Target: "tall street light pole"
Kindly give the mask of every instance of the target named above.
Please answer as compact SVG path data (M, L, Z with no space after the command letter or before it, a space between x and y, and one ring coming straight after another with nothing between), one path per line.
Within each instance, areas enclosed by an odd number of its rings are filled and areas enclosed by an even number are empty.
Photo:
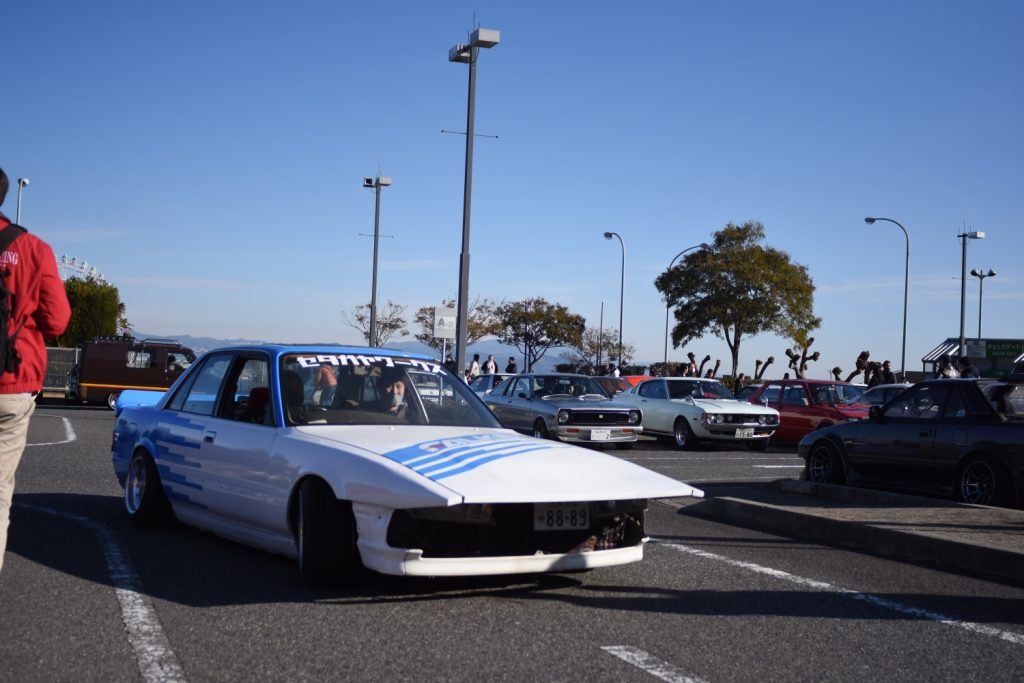
M982 272L976 269L972 269L969 274L979 279L979 302L978 325L978 340L980 341L982 337L982 316L983 294L983 283L985 278L988 277L997 276L996 272L990 269L986 272Z
M15 223L19 225L21 224L21 217L22 195L23 189L30 184L30 180L27 178L19 178L17 181L18 187L18 191Z
M863 220L869 225L873 224L877 221L884 221L892 223L898 226L904 233L906 242L905 263L904 293L903 322L900 375L904 382L906 378L905 362L906 350L907 322L908 294L909 271L910 241L908 232L902 224L895 220L889 218L879 217L867 217Z
M622 256L621 269L620 289L619 332L618 365L621 371L623 359L622 360L623 348L623 313L624 291L624 278L625 250L624 243L620 235L615 232L604 232L605 239L611 240L613 236L618 239L620 243Z
M974 231L968 232L966 231L956 236L962 240L962 261L961 284L961 301L959 337L959 347L958 356L961 358L965 356L965 312L966 290L966 276L967 244L969 239L985 239L985 231Z
M377 333L377 291L378 269L379 237L380 204L381 200L381 188L392 185L392 178L379 176L375 179L370 177L364 177L362 186L375 190L375 214L373 242L372 284L371 291L370 316L368 341L369 347L376 347L378 342Z
M669 331L669 313L672 306L671 301L667 300L666 302L665 343L663 365L664 372L664 365L667 364L667 358ZM708 243L702 243L683 250L674 257L670 263L668 270L672 269L679 258L689 252L698 249L709 249Z
M469 44L457 44L449 49L449 62L468 63L469 69L466 142L462 239L460 259L460 277L458 293L458 304L456 332L456 362L461 377L466 367L468 328L469 275L470 265L470 224L475 106L476 70L479 48L491 48L500 42L500 30L478 28L470 34Z

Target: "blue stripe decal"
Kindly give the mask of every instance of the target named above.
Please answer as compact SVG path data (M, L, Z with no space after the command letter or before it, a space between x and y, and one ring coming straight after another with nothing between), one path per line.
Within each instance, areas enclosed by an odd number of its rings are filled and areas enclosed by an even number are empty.
M381 455L407 467L435 481L473 470L489 462L522 454L551 448L557 444L504 434L478 434L423 442Z

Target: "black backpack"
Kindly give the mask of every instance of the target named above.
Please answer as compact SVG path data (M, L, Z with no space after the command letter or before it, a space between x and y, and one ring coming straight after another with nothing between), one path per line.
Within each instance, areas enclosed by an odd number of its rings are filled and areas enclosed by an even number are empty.
M13 292L8 288L7 281L10 271L6 263L0 263L0 375L9 372L16 372L21 363L21 359L15 347L16 338L24 322L12 333L8 330L13 316L14 302ZM13 241L26 232L25 228L12 223L0 231L0 258Z

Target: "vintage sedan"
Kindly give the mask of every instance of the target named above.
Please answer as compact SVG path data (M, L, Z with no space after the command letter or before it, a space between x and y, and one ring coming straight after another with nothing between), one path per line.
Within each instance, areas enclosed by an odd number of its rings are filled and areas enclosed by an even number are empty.
M780 424L772 439L783 441L796 442L808 433L837 423L867 418L870 405L860 387L844 382L828 380L798 379L765 381L747 400L753 404L760 404L776 409L780 415Z
M647 499L703 495L699 490L606 454L520 435L502 427L462 380L428 357L387 350L325 346L246 346L213 350L202 356L167 392L123 391L118 403L112 447L113 470L124 491L125 508L131 521L149 526L173 519L262 549L297 558L304 578L316 584L351 577L362 567L393 575L455 576L582 570L639 561L642 557Z
M591 444L614 444L621 449L632 448L642 431L642 413L639 409L610 399L592 377L579 374L522 374L503 384L499 389L485 396L484 401L503 425L537 437Z
M813 482L913 490L950 495L964 502L989 505L1020 505L1024 500L1024 379L994 382L965 379L928 380L911 387L883 407L872 406L869 419L837 425L806 435L799 444L799 453L806 463L805 477Z
M703 440L735 444L746 444L751 450L764 450L779 423L779 413L774 409L737 400L720 381L711 379L673 377L647 379L617 398L621 401L640 408L643 412L643 425L645 434L671 438L679 449L692 448Z

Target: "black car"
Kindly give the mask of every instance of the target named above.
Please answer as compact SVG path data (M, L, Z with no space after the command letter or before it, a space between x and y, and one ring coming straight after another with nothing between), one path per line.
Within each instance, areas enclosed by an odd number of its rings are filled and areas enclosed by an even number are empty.
M844 423L809 433L799 442L799 454L806 462L805 477L814 482L915 490L950 495L966 503L1013 506L1024 502L1024 377L1005 380L945 379L924 381L909 388L883 406L872 406L867 420Z

